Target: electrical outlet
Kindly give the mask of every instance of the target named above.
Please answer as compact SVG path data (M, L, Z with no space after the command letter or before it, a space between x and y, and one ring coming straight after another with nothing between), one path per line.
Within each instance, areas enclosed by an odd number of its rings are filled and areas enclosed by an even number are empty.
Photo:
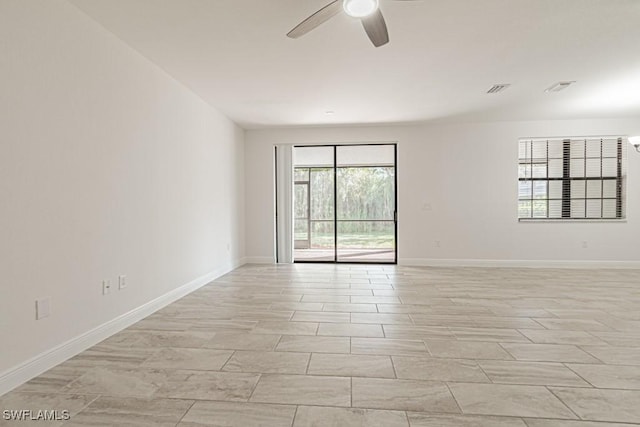
M436 240L435 243L435 247L440 248L441 246L441 242L438 240Z
M586 241L582 241L582 248L586 248L584 249L588 248L588 242Z
M49 317L51 313L51 298L47 297L42 299L36 300L36 320L40 320L44 318Z
M119 290L122 290L126 288L127 286L127 276L125 275L120 275L118 279L118 286Z
M111 281L109 280L103 280L102 285L102 289L103 295L106 295L110 293L111 289Z

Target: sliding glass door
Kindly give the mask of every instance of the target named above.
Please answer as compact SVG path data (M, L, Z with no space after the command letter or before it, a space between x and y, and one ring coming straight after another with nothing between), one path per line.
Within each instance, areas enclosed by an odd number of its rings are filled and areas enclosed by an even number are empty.
M381 145L358 145L310 146L294 148L294 194L295 238L294 261L299 262L345 262L396 263L396 146L391 144Z

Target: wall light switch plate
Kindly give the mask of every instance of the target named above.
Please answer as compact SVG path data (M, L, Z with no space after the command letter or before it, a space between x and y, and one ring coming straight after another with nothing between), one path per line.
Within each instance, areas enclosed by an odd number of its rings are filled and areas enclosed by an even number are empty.
M119 290L125 289L127 286L127 276L125 275L120 275L118 279L118 284Z
M51 298L47 297L42 299L36 300L36 320L40 320L44 318L49 317L51 313Z
M111 281L109 280L103 280L102 285L103 296L104 295L106 295L110 293L111 289Z

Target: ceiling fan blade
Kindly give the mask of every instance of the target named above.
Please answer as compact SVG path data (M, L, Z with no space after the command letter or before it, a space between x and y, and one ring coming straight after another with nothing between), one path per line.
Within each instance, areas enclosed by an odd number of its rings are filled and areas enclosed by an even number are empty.
M303 21L288 33L287 36L291 38L297 38L302 36L309 32L339 13L342 9L342 0L335 0L313 14Z
M387 27L382 13L379 8L378 10L369 16L362 18L362 24L367 34L375 47L379 47L389 42L389 37Z

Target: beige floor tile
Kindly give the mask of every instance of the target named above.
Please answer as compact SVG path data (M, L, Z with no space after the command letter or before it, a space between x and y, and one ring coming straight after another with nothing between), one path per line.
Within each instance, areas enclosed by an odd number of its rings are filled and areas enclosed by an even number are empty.
M70 421L63 426L85 427L98 426L112 426L145 427L151 425L161 427L174 427L195 402L188 400L166 399L152 399L109 397L103 396L96 400L78 414L72 417Z
M341 427L345 426L354 427L410 427L404 412L353 408L341 408L300 406L297 411L293 427Z
M640 348L628 347L598 346L585 346L580 347L603 362L607 364L632 365L640 365Z
M350 337L316 336L293 336L283 335L275 350L277 351L327 353L350 353Z
M406 339L413 340L438 339L448 339L455 340L454 334L447 327L431 326L395 325L384 324L383 327L386 338Z
M237 333L218 333L203 345L203 347L217 349L240 350L270 351L274 349L280 339L281 335Z
M503 384L542 385L580 387L590 387L591 385L586 382L572 371L563 365L558 363L540 362L504 361L480 361L480 366L492 382Z
M528 339L515 329L489 328L451 328L451 330L457 339L464 340L490 342L530 342L530 340Z
M293 317L291 319L292 321L307 322L316 322L339 323L349 323L350 319L350 313L332 312L319 312L299 311L294 313Z
M301 302L310 303L350 303L351 301L350 296L346 295L333 295L311 294L307 294L302 296Z
M489 378L482 371L477 362L468 360L442 359L427 357L406 357L392 356L397 378L402 379L445 381L476 382L489 382Z
M399 324L412 325L413 323L407 314L378 313L352 313L351 316L351 323L376 324Z
M324 306L323 311L330 312L358 313L376 313L377 309L376 304L366 304L336 303L325 303Z
M232 426L253 427L291 427L296 410L296 406L231 402L198 401L191 408L184 417L178 427L228 427Z
M266 374L261 377L250 399L251 402L288 404L349 407L351 398L351 378L340 377L297 375L286 375Z
M168 331L138 330L129 329L122 331L106 340L100 344L115 346L122 346L128 348L133 348L137 347L146 348L154 347L158 348L165 347L176 347L197 348L202 347L204 343L211 339L215 334L214 332L198 331Z
M350 303L361 303L382 304L400 304L401 302L398 297L388 296L351 296Z
M527 427L522 419L517 418L465 415L449 415L422 413L407 412L411 427Z
M16 389L14 390L17 392L30 392L53 393L60 391L61 389L87 372L90 368L77 367L69 366L64 363L47 371L41 375L29 381Z
M598 360L574 345L550 344L502 343L501 346L511 354L515 359L523 361L536 361L559 362L566 363L570 362L583 363L597 363Z
M100 367L133 368L140 366L144 361L154 354L158 350L155 348L129 348L100 344L89 349L66 361L65 365L69 367L84 368Z
M493 342L467 341L445 340L430 340L424 340L428 350L433 357L444 358L464 359L497 360L511 360L514 358L497 343Z
M246 401L250 396L260 376L259 374L202 371L175 371L170 374L165 382L156 394L157 396L178 399L211 400L234 401Z
M584 331L573 331L551 330L541 330L521 329L520 332L534 343L545 344L585 345L591 345L606 344L602 340Z
M236 351L223 368L223 371L234 372L276 373L289 374L305 374L309 361L310 353L272 352L240 351Z
M267 321L263 322L259 322L252 331L252 333L261 334L297 335L315 335L318 328L318 323L310 322L296 322L274 321Z
M601 364L567 364L567 366L587 381L597 388L628 389L640 390L640 366L603 365Z
M560 319L540 318L535 320L546 328L552 330L575 331L611 331L611 328L593 319Z
M577 418L568 408L545 387L537 386L505 385L493 384L450 383L450 388L463 413L468 414L513 416L520 417L542 417L566 419L573 419Z
M393 355L404 356L429 356L426 347L423 341L411 340L405 340L381 338L354 338L351 339L351 353L356 354Z
M375 356L348 354L328 354L316 353L311 356L311 360L307 372L311 375L324 375L337 376L360 377L389 378L395 378L394 370L389 356Z
M90 370L86 373L70 384L64 387L61 391L66 393L85 394L100 394L114 396L146 397L147 398L153 396L167 380L167 374L164 370L154 369L125 369L109 367L98 367Z
M220 370L224 364L228 361L233 352L229 350L216 350L204 349L182 348L168 348L162 349L155 353L140 366L146 368L180 369L193 370Z
M631 333L627 332L590 332L595 336L603 340L608 344L613 346L624 347L640 347L640 334L636 331Z
M367 408L397 410L459 413L460 411L448 388L445 383L439 382L406 380L363 378L353 378L352 407Z
M271 310L281 310L304 311L323 311L323 306L326 305L322 303L302 302L274 302L270 307Z
M640 391L567 388L549 388L557 396L573 411L584 420L597 421L640 423Z
M318 335L323 336L335 336L358 337L383 337L384 335L383 330L381 325L341 323L321 323L318 330Z

